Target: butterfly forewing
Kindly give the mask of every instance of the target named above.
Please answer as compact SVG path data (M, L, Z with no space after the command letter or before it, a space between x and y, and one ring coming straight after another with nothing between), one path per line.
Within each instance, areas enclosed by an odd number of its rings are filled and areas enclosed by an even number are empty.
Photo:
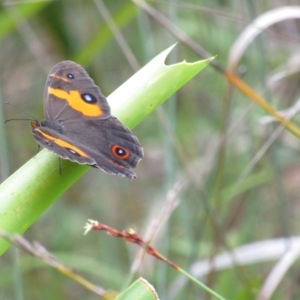
M71 61L64 61L57 64L49 73L45 89L44 98L44 111L47 119L59 120L65 121L83 116L87 119L104 119L110 116L110 108L106 99L99 88L89 76L85 70L79 65Z

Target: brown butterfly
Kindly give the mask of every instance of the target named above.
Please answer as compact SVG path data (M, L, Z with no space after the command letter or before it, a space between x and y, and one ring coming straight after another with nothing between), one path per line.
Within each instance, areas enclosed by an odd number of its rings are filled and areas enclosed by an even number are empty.
M101 169L105 172L119 176L125 176L131 179L136 177L131 168L134 168L143 157L143 150L138 140L127 127L126 127L115 117L111 116L109 104L98 87L81 66L71 61L62 61L53 67L48 76L44 97L44 106L45 120L31 122L32 134L36 141L42 146L53 152L62 158L71 160L80 164L86 164Z

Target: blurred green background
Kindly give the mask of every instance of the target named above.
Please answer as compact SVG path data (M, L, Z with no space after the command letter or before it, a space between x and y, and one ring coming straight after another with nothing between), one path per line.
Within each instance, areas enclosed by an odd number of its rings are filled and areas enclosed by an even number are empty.
M136 169L137 179L131 181L91 169L24 234L27 239L38 241L65 264L74 268L83 276L106 289L121 291L128 283L130 276L134 279L142 276L152 283L162 299L211 299L195 283L185 283L176 271L151 257L144 257L137 272L131 275L131 266L138 252L138 247L96 231L83 237L83 227L88 219L94 219L120 230L132 228L141 235L145 234L154 220L159 218L160 230L150 242L160 252L183 268L204 275L198 278L227 299L258 299L265 282L281 254L276 238L299 236L300 186L299 140L286 131L278 131L278 123L262 124L263 111L235 89L231 93L223 76L208 66L161 107L164 115L154 113L133 130L143 146L145 156ZM27 117L22 112L2 103L10 102L39 119L43 119L43 93L48 71L59 61L69 59L82 64L101 89L104 95L108 95L135 73L104 19L104 6L128 44L140 67L156 55L178 41L130 1L65 0L61 1L3 1L0 5L0 91L4 119ZM216 61L226 67L230 50L241 33L252 20L269 10L299 4L297 0L267 1L203 0L173 1L148 1L212 55L217 55ZM237 69L244 80L280 111L296 104L300 95L300 51L300 19L290 19L272 26L250 44ZM25 253L11 249L0 258L0 299L99 299L97 296ZM1 182L36 154L37 146L32 138L29 121L16 121L1 125ZM280 280L272 299L299 299L299 263L295 260ZM238 250L246 244L254 246L247 264L242 259L238 264L235 254L222 271L217 265L209 271L197 263L229 250ZM179 43L167 62L194 61L201 58ZM176 210L169 208L179 200ZM177 183L182 183L182 189L178 192ZM264 246L253 243L265 241ZM171 138L170 131L174 132L175 140ZM277 256L270 250L279 251ZM162 211L165 220L161 220Z

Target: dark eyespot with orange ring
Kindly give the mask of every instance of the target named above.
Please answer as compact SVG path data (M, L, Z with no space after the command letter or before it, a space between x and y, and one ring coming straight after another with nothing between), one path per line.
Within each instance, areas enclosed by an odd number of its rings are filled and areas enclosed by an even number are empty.
M129 157L130 153L127 149L119 145L115 144L111 147L111 153L117 158L123 160L127 159Z

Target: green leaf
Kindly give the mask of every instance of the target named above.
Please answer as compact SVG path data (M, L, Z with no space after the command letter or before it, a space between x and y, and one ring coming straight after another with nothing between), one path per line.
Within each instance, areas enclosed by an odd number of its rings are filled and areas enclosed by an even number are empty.
M60 196L88 170L90 166L84 166L65 160L61 160L62 174L58 173L58 161L57 156L47 150L43 150L19 169L0 186L0 229L10 233L22 233ZM167 56L174 46L172 46L157 56L113 93L107 98L112 109L112 114L119 118L124 124L131 128L135 126L139 123L158 106L166 100L190 79L194 76L209 63L210 59L193 63L182 62L167 67L164 63ZM0 255L8 248L9 243L1 239L0 242Z
M157 300L159 299L152 285L148 283L145 279L141 278L140 278L136 281L117 297L116 300L131 300L133 299L138 300L142 299L143 300Z

